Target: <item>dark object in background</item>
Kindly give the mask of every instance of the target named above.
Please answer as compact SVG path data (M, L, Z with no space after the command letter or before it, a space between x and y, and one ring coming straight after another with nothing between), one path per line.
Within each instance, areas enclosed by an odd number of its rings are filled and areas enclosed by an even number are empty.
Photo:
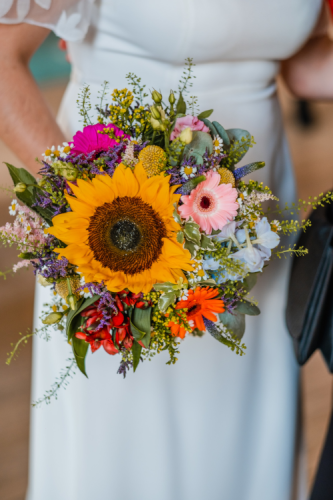
M298 124L305 128L309 128L314 126L316 122L315 116L313 112L313 109L310 102L306 100L297 100L296 103L295 119Z
M309 359L316 349L320 349L330 372L333 373L333 203L313 210L310 219L313 225L299 237L298 245L308 248L309 254L305 257L293 259L289 288L286 318L289 331L293 339L296 358L301 366ZM332 472L333 454L333 412L332 412L330 424L310 500L333 500L333 476Z

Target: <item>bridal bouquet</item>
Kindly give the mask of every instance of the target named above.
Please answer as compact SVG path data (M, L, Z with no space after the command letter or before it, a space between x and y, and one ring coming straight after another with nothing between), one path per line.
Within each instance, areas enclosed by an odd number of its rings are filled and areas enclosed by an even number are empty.
M237 166L254 142L250 132L240 129L225 130L220 123L208 119L214 110L198 113L194 96L187 105L184 99L188 78L184 76L177 94L171 91L166 102L158 91L153 90L148 105L144 87L134 74L127 77L134 90L113 90L111 104L103 104L108 89L105 83L100 96L98 123L90 123L89 88L84 88L78 102L85 127L75 134L72 141L45 151L38 181L25 170L7 165L15 186L16 200L11 201L10 212L16 220L0 229L0 236L5 243L17 243L21 259L14 270L31 264L40 284L53 288L55 300L42 315L43 329L57 328L72 346L74 362L85 375L85 359L89 346L93 353L102 347L108 355L119 355L120 363L118 372L124 375L131 366L135 371L139 363L166 349L170 354L169 365L177 360L179 340L191 335L200 337L206 332L241 356L246 348L241 342L245 329L245 315L258 315L260 311L248 294L274 253L279 257L286 252L306 253L305 249L278 249L281 233L289 233L301 227L297 221L270 220L262 204L268 200L277 200L269 188L253 180L243 181L245 176L265 166L261 161Z

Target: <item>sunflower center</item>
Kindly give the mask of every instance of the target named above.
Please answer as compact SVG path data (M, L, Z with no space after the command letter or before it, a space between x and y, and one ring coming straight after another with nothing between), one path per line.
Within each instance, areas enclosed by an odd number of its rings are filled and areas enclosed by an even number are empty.
M95 259L105 267L115 272L121 271L126 274L133 275L150 269L153 263L157 261L162 252L163 238L167 237L167 232L165 224L157 212L139 197L125 197L117 197L112 203L106 203L96 208L94 215L90 219L88 230L89 236L89 246L93 253Z
M209 197L205 196L204 195L201 199L200 204L201 208L206 209L208 209L210 207L211 203L211 201Z
M138 246L141 240L141 234L139 229L137 225L133 222L125 219L126 220L118 220L112 228L110 232L111 241L118 249L127 251L131 251L135 250Z

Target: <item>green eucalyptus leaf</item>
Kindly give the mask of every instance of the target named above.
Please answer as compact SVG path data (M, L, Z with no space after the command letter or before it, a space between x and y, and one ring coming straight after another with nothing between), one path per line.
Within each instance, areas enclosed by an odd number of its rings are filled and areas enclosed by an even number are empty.
M245 315L238 312L234 310L232 314L227 311L218 315L221 321L234 335L240 339L243 337L245 330Z
M204 123L209 129L213 137L218 135L218 133L215 127L207 118L202 118L204 119L201 119Z
M256 305L251 303L251 302L244 300L239 302L238 302L235 308L235 310L239 313L254 316L256 316L260 314L260 310Z
M193 138L191 142L185 146L184 151L183 157L188 159L192 156L196 158L199 157L203 157L203 156L207 150L210 155L213 151L213 142L211 137L208 133L200 131L193 131Z
M90 344L81 339L79 339L74 336L72 340L72 348L75 358L78 367L83 374L88 378L85 367L85 360L87 353L89 345Z
M237 151L237 157L235 163L238 163L245 155L249 149L250 148L252 136L251 135L248 131L241 129L230 129L226 130L227 133L231 143L238 142Z
M170 305L174 303L176 299L176 294L173 290L172 292L163 293L159 298L158 303L158 307L162 313L166 312L166 311Z
M180 92L179 98L176 107L176 114L185 114L186 112L186 104L183 98L182 92Z
M199 120L202 120L206 118L210 118L209 117L213 112L215 110L211 109L209 110L207 110L200 113L197 117Z
M184 241L184 235L183 231L178 231L177 236L176 238L178 243L182 244Z
M216 129L218 133L218 135L222 138L224 146L227 148L230 146L230 140L228 135L226 131L218 122L214 121L212 123Z
M135 372L140 361L141 352L143 347L134 340L132 347L133 361L133 371Z
M243 282L244 283L241 283L239 287L244 289L248 292L252 290L252 289L255 285L257 281L257 277L258 273L251 273L247 276L246 276Z
M35 201L36 201L33 195L33 186L28 185L31 184L36 185L36 179L26 170L22 168L17 168L10 164L5 162L11 177L15 186L21 182L27 185L27 187L25 191L21 193L17 192L15 194L19 200L23 202L26 205L31 208Z

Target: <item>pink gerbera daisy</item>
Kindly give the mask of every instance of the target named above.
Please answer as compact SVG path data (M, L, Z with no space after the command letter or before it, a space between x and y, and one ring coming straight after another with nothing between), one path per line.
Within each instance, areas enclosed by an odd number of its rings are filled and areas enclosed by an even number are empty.
M83 132L79 131L74 135L72 144L74 145L71 150L71 154L88 154L94 151L108 151L109 147L113 147L118 144L116 140L111 138L106 134L97 133L107 128L108 129L113 129L115 136L123 139L126 138L130 138L130 136L126 134L120 129L113 124L104 125L102 124L84 126Z
M180 215L187 220L191 217L200 227L206 234L211 234L212 230L220 230L237 215L237 211L239 206L236 200L238 196L236 189L229 184L219 184L220 180L220 175L216 172L209 172L207 176L206 180L202 182L192 191L190 195L183 195L180 200L184 203L179 208Z

